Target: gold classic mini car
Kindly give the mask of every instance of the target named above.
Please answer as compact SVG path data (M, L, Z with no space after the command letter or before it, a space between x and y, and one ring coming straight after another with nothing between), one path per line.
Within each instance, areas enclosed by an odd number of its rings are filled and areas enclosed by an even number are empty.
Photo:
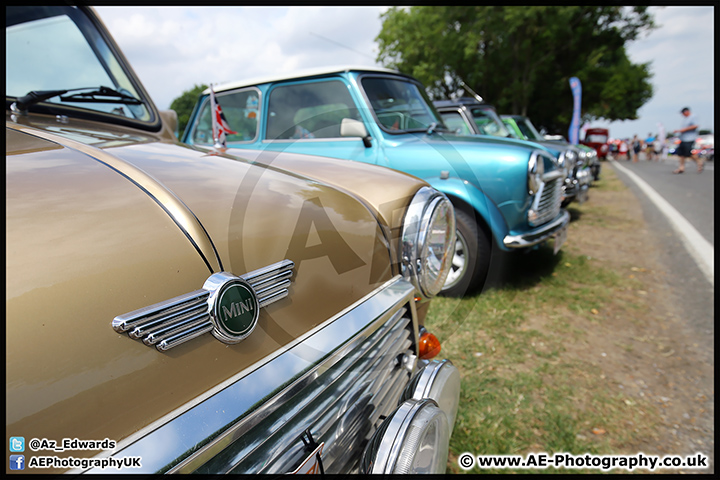
M256 154L240 157L177 142L171 112L159 112L94 11L81 7L47 7L6 7L6 430L7 472L234 472L444 472L459 396L459 371L447 360L431 359L440 346L422 326L418 315L443 285L452 255L455 227L452 207L446 197L416 178L384 168L298 154Z

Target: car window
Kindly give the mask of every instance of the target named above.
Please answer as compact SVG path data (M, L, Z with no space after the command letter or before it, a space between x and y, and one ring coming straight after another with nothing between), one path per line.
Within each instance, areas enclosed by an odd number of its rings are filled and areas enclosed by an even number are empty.
M472 134L472 133L469 127L462 117L459 112L442 112L441 115L446 126L452 131L458 134L464 135L468 135Z
M519 128L527 140L543 140L542 136L537 130L532 123L528 118L524 118L517 121L518 128Z
M271 90L268 101L267 139L276 139L339 138L342 119L347 118L362 121L359 112L345 84L338 80L330 80L278 86Z
M529 139L534 139L536 138L534 134L530 128L529 128L525 122L519 121L521 122L517 122L517 125L524 137L524 138Z
M470 110L474 121L478 127L479 131L484 134L502 137L508 137L509 133L505 126L494 111L490 109L474 108Z
M606 143L608 139L609 138L605 135L601 134L591 134L586 137L585 141L587 142L596 143Z
M247 142L254 140L258 132L258 119L260 114L259 103L260 92L255 88L251 88L237 91L217 93L216 99L231 130L238 133L225 135L227 144ZM204 100L197 118L191 138L193 143L212 145L213 141L212 123L210 99L208 95Z
M435 112L425 94L415 83L402 79L370 77L366 77L361 80L363 88L378 121L383 128L391 132L399 132L411 130L425 130L432 124L441 127L445 127L441 117Z

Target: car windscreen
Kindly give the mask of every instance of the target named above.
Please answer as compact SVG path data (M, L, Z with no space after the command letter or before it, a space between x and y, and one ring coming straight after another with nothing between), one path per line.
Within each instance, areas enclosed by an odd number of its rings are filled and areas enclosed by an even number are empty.
M379 77L364 77L361 81L362 87L380 126L386 131L393 133L400 133L412 131L426 131L431 127L442 129L446 129L445 125L430 103L423 89L413 82L401 78Z
M91 20L78 7L59 6L55 7L6 7L6 97L20 98L32 93L52 91L64 92L42 100L57 107L71 107L114 115L143 122L154 120L146 101L135 87L128 74ZM31 105L40 102L32 101Z

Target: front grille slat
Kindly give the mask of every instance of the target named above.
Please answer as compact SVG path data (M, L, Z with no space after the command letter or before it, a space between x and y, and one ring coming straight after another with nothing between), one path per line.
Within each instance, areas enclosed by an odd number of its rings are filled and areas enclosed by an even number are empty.
M538 199L536 199L536 204L534 207L536 214L535 220L529 222L531 226L539 226L555 218L560 213L561 201L562 178L555 178L545 183Z
M310 385L295 393L293 397L284 403L289 406L272 415L245 434L252 436L261 436L267 440L248 451L242 448L233 455L236 459L232 474L252 471L264 473L286 473L289 467L307 455L298 435L309 426L317 443L326 442L323 459L326 470L337 471L343 467L347 449L365 448L357 442L368 438L379 416L389 414L396 406L402 392L411 374L399 360L404 355L414 355L413 324L409 310L402 309L360 344L346 352L341 349L335 353L341 360L319 375ZM333 469L333 461L338 462ZM314 423L308 424L310 418Z

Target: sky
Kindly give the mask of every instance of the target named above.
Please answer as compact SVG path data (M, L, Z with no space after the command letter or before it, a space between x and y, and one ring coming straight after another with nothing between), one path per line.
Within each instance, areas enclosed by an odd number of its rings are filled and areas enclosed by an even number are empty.
M289 74L302 69L342 65L375 66L378 49L375 39L382 27L380 15L387 7L95 7L98 13L128 59L159 109L168 109L173 99L197 84L219 84L264 76ZM635 134L643 138L659 131L659 122L669 132L680 127L682 108L687 106L695 114L701 129L714 130L714 6L669 6L650 8L658 28L625 45L629 56L634 63L651 62L653 96L638 112L638 120L617 122L595 120L586 126L609 128L611 138L630 138Z

